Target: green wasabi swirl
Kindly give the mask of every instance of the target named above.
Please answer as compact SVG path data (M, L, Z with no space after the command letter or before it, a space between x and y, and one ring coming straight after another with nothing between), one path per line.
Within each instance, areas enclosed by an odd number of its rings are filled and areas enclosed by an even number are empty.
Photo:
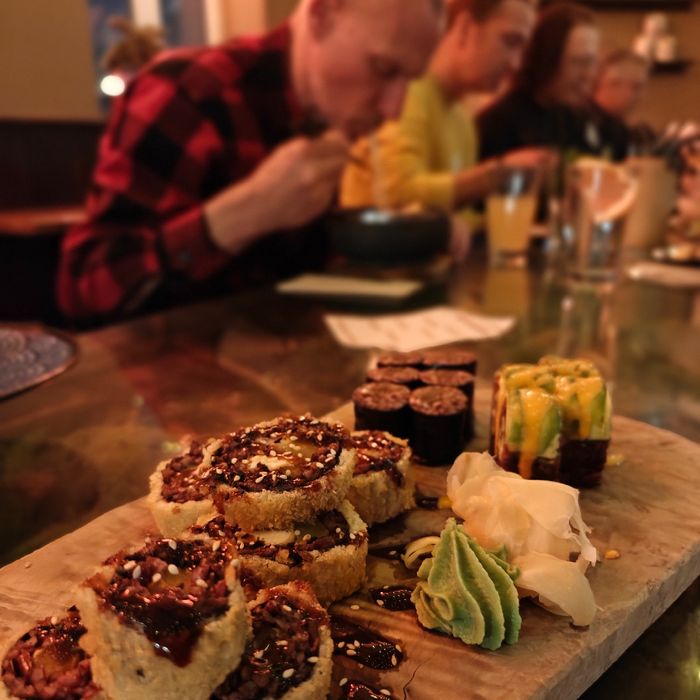
M423 562L418 572L420 580L412 595L419 620L426 628L439 630L456 637L468 644L478 644L490 650L498 649L504 641L509 644L517 642L521 624L518 596L513 580L518 577L519 571L509 566L503 555L504 549L496 553L485 551L452 518L447 521L431 557Z

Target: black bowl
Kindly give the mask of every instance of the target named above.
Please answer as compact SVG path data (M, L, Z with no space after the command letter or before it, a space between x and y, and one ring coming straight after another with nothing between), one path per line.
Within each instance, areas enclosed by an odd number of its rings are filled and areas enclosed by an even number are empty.
M429 210L412 213L393 212L369 208L339 210L330 217L329 224L332 248L336 252L354 261L381 264L413 263L423 261L428 261L437 254L446 250L449 236L450 222L447 214L437 211Z

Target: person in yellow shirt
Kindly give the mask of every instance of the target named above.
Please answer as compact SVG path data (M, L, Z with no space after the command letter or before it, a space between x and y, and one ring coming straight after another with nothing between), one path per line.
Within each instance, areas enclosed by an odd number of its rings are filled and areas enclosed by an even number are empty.
M536 0L452 0L449 6L448 29L432 58L426 76L410 85L399 121L386 122L377 132L355 144L350 164L346 168L341 183L340 202L343 207L377 206L383 208L400 209L415 205L463 214L460 218L468 222L473 218L468 207L483 198L494 187L499 168L506 161L510 164L536 165L548 158L547 152L539 149L526 149L478 164L478 143L474 122L460 103L470 93L494 91L508 75L517 69L536 20ZM453 236L453 254L459 258L466 254L468 237L463 227L456 244Z

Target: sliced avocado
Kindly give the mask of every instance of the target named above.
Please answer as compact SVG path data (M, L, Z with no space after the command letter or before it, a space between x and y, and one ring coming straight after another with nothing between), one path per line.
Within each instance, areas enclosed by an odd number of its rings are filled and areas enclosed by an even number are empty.
M544 415L540 427L538 454L542 456L553 457L558 453L562 421L561 410L554 402Z
M594 398L591 402L590 408L591 414L591 422L590 439L599 440L609 439L611 431L611 401L607 388L604 384L602 389Z
M506 425L505 429L507 446L514 451L517 451L523 439L523 426L522 405L519 392L518 390L513 390L509 392L506 404Z

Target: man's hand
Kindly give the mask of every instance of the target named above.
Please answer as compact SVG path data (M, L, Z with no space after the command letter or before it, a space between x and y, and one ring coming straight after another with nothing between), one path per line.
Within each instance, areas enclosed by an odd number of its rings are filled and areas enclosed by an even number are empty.
M315 139L300 137L286 142L273 151L247 180L235 184L217 195L204 207L212 238L219 247L231 253L237 253L257 239L277 230L300 227L317 217L330 206L349 152L349 143L339 131L328 131Z

